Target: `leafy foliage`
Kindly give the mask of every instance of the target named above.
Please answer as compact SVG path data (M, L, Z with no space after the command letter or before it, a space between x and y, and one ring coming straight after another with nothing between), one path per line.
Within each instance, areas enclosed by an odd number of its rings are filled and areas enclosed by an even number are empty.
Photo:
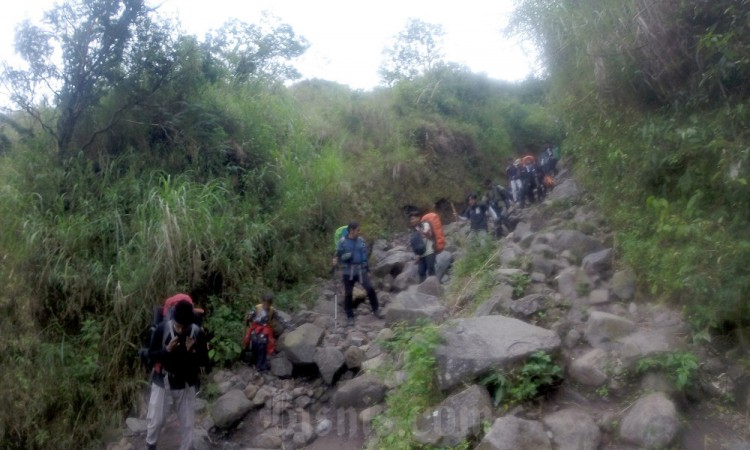
M555 364L550 355L541 351L532 354L520 369L514 370L507 373L498 370L488 375L479 382L491 389L495 406L505 403L511 405L525 402L533 399L561 382L563 373L561 367Z
M691 384L698 370L698 360L696 356L689 352L672 352L643 358L639 360L635 369L639 373L655 370L665 372L674 381L675 385L678 389L683 390Z
M403 369L406 373L405 381L386 397L387 411L376 418L375 425L379 440L377 448L402 449L410 449L419 448L419 444L412 439L412 427L417 415L439 398L440 394L436 383L436 361L434 355L434 350L440 342L440 335L437 327L433 325L422 325L414 327L402 327L394 329L394 338L383 345L393 353L403 354L404 360Z

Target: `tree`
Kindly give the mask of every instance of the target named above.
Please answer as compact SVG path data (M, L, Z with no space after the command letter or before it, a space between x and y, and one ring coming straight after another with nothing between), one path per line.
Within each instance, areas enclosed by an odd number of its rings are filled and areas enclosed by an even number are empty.
M253 77L267 77L274 80L292 80L299 79L301 75L297 69L288 62L293 59L302 55L309 47L308 41L303 37L296 34L290 25L281 23L275 18L265 15L260 24L250 24L236 20L231 20L224 24L222 28L208 36L206 42L212 54L223 66L232 79L240 81Z
M406 27L396 36L393 47L387 48L383 51L384 59L379 70L382 84L390 86L401 80L410 80L429 71L437 66L442 60L444 55L442 49L444 32L441 25L428 23L412 18L407 23Z
M47 12L41 25L36 25L27 21L20 26L16 35L16 52L28 63L26 68L5 67L3 77L11 90L11 101L34 118L56 141L61 160L70 155L74 147L85 149L99 135L112 127L126 111L156 91L169 76L175 63L172 51L171 29L167 25L154 23L143 0L68 0ZM92 116L102 99L116 90L119 94L116 107L109 109L109 117L98 121L94 129L80 130L84 118Z

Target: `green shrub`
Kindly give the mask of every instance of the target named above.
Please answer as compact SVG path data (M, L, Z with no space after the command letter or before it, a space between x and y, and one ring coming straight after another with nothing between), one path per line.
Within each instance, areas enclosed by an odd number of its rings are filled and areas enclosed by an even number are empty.
M550 355L539 350L531 355L520 369L515 369L508 372L497 370L483 378L480 383L488 387L492 393L495 406L502 404L512 405L525 402L533 399L559 384L562 380L563 373L561 367L555 364Z

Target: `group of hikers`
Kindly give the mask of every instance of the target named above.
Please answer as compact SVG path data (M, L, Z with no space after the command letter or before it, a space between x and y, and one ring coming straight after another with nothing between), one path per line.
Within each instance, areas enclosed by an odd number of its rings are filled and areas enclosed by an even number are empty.
M201 327L202 310L195 308L192 299L187 294L178 294L169 298L159 310L152 328L149 348L142 350L142 355L152 367L151 388L147 417L148 421L146 443L149 450L154 450L160 433L172 404L180 424L181 450L192 449L195 402L201 370L209 365L207 336ZM471 233L489 232L489 222L493 222L495 235L501 235L504 227L511 231L515 225L508 213L514 205L526 206L529 202L540 201L552 184L551 177L557 174L558 150L547 144L539 159L529 155L511 161L506 171L508 189L488 178L484 184L485 192L481 198L476 194L469 194L466 206L460 214L453 210L456 220L469 221ZM357 282L365 290L374 318L383 319L377 295L370 278L368 246L361 234L360 223L353 221L335 231L335 250L331 263L334 268L340 267L344 291L344 309L348 327L355 324L353 289ZM275 352L276 337L289 326L273 307L273 294L265 293L258 304L244 318L248 328L243 340L243 348L252 355L251 361L260 373L269 370L268 357ZM410 229L409 244L417 259L417 271L420 283L430 276L436 275L436 257L446 246L440 218L435 212L422 213L418 208L408 207L406 213Z

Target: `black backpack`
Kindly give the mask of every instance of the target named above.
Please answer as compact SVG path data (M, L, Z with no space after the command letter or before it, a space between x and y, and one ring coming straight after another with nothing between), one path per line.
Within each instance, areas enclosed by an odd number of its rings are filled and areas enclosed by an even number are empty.
M415 254L420 256L424 254L426 250L426 244L420 232L416 230L413 230L410 239L410 243L411 247Z

